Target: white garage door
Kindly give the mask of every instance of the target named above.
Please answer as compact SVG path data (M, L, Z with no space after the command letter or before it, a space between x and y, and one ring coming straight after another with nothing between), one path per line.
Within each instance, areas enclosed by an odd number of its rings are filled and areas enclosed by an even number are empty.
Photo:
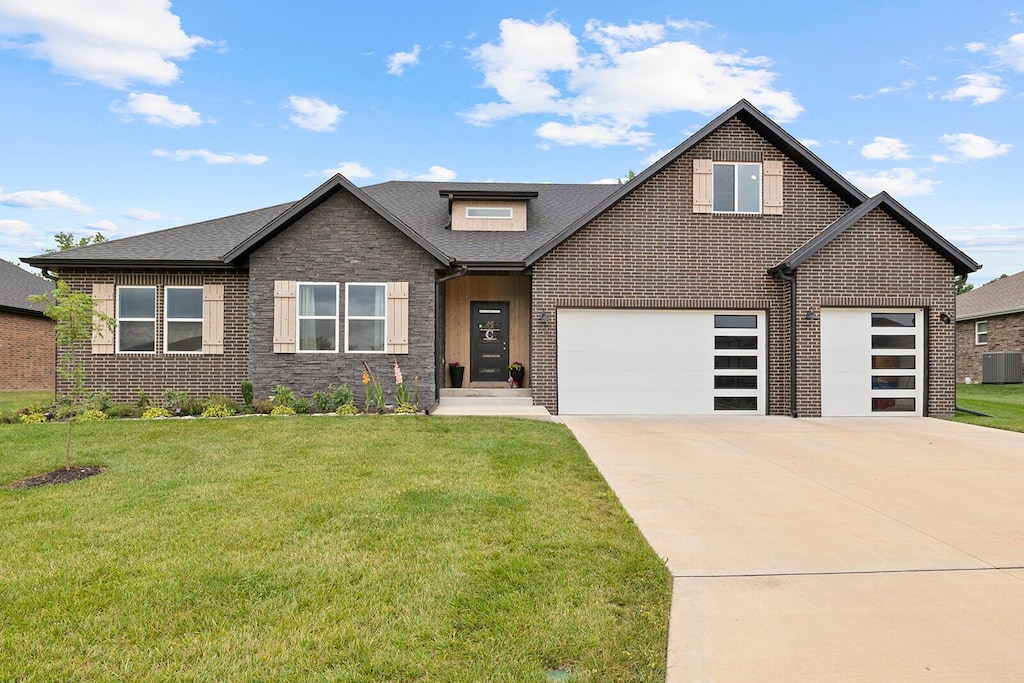
M765 413L765 317L764 312L560 309L557 318L559 414L666 414Z
M823 309L821 313L821 396L822 416L922 415L924 398L925 336L925 315L922 309L877 310L857 309Z

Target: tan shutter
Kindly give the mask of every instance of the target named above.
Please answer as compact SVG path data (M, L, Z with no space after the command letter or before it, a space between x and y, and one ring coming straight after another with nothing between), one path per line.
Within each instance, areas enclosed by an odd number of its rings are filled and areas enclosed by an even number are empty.
M114 345L114 335L109 325L98 317L94 317L92 331L92 345L91 350L92 354L113 354L115 350ZM93 283L92 288L92 297L94 304L94 309L98 312L113 318L115 313L114 299L115 293L115 286L111 283Z
M408 282L388 282L386 291L387 301L387 335L386 352L392 354L409 354L408 333Z
M296 353L296 301L297 281L275 281L274 294L274 353Z
M778 160L765 160L763 164L763 214L783 214L783 162Z
M713 164L711 159L695 159L693 163L693 213L712 213L713 173Z
M204 284L203 290L202 353L222 355L224 351L223 335L224 331L224 284Z

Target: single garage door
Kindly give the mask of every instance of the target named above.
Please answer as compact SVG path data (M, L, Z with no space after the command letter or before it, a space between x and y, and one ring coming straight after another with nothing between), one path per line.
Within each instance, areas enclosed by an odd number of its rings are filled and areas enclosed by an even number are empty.
M922 415L924 399L925 339L925 316L923 310L823 309L821 313L821 396L822 416Z
M765 413L766 356L765 313L745 311L698 311L559 309L557 318L559 414L666 414Z

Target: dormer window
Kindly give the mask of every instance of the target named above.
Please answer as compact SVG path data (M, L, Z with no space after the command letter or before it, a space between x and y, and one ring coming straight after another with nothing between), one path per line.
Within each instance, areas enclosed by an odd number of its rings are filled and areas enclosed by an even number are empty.
M513 209L511 206L507 207L479 207L467 206L465 215L467 219L492 219L513 220Z

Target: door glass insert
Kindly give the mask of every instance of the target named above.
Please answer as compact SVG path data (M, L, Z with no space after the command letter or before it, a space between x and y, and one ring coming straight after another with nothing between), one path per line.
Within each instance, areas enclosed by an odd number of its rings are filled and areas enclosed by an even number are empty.
M916 348L916 339L915 335L872 335L872 349L882 350L889 349L905 349L912 350Z

